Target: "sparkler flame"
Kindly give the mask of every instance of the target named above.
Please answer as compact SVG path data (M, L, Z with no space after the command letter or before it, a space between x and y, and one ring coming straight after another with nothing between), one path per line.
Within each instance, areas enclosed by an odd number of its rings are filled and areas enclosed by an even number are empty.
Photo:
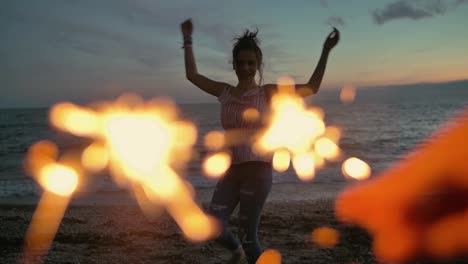
M315 243L321 247L333 247L338 243L339 239L339 235L338 231L332 228L328 227L319 227L314 230L311 235L312 239Z
M70 200L71 196L78 186L79 173L69 166L59 163L55 160L58 156L58 147L53 143L49 141L40 141L30 147L26 157L26 165L30 174L36 176L36 179L44 189L44 192L37 207L25 237L25 251L23 257L23 262L33 262L31 260L46 254L55 235L62 218Z
M203 170L207 176L216 178L222 176L227 170L231 164L231 158L229 153L225 152L219 152L212 155L205 159L202 166L203 166Z
M368 164L357 158L353 157L348 159L342 164L342 171L345 176L360 180L366 179L370 176L371 172L371 169Z
M39 172L39 181L42 186L48 191L61 196L70 196L75 190L78 184L78 174L72 169L60 164L52 163L44 166Z
M366 229L374 238L373 247L374 253L379 260L387 262L412 262L420 258L429 258L446 261L454 257L463 256L468 252L468 240L466 235L468 231L467 217L468 213L468 167L465 160L468 155L468 147L466 139L468 132L468 112L467 110L449 124L434 134L430 139L411 152L406 158L401 160L394 166L375 178L362 184L349 187L342 192L338 197L335 204L335 213L337 218L344 222L356 224Z
M171 101L160 99L145 102L138 95L126 94L114 101L97 104L92 108L79 106L69 103L61 103L54 106L50 113L50 121L55 127L72 135L94 139L93 143L86 148L80 155L82 169L92 173L108 168L116 183L129 189L134 195L143 212L150 214L154 213L153 205L157 203L164 206L180 227L188 240L195 241L203 241L218 235L220 228L215 219L203 213L193 200L193 188L179 176L188 161L193 157L192 148L197 138L197 130L192 123L178 119L177 109ZM304 181L314 179L315 170L323 166L325 160L336 160L341 154L338 145L340 131L337 127L325 126L323 109L315 107L306 107L299 93L294 90L294 82L286 77L278 81L278 93L271 98L271 114L267 120L268 126L260 131L231 130L225 133L214 131L208 133L204 139L205 146L210 150L218 152L207 156L203 163L203 170L208 177L221 177L231 165L231 156L224 148L239 144L251 144L254 151L262 155L273 155L273 167L279 171L287 170L291 161L299 178ZM39 204L31 224L26 240L32 246L28 249L41 248L47 250L52 240L71 197L79 184L80 172L69 166L57 162L58 148L52 143L44 141L32 146L27 157L28 168L46 190ZM265 251L260 259L266 263L281 263L281 256L278 251ZM256 109L247 109L243 114L243 119L248 122L257 122L261 117ZM53 202L61 204L54 215L49 212ZM39 230L44 224L49 232L47 236L39 236ZM48 224L42 221L47 214Z
M95 109L78 106L70 103L61 103L54 106L50 113L50 121L57 128L74 135L96 140L81 153L81 167L91 172L96 172L107 167L117 183L133 192L143 212L150 212L148 203L161 203L178 223L187 238L192 241L204 241L217 235L219 228L217 223L211 216L205 215L193 200L193 190L189 184L181 178L178 171L183 171L187 162L192 156L192 146L196 142L197 132L192 123L178 119L175 106L170 101L156 100L145 103L137 95L124 95L114 103L99 104ZM57 148L53 143L45 141L32 146L26 160L29 169L46 191L37 208L26 238L27 244L46 251L54 237L56 230L71 197L78 184L79 175L72 168L55 162L58 152ZM55 214L51 214L49 210L53 202L58 202L62 207L57 209ZM47 236L40 235L40 230L44 225L49 226ZM25 257L32 251L31 247L27 247ZM60 200L49 198L54 196L64 197ZM44 215L49 219L47 223L43 221Z
M257 154L266 155L273 153L273 166L276 171L283 172L288 169L291 159L295 170L299 178L304 181L311 180L315 174L315 170L323 165L325 159L333 160L339 156L340 151L337 145L339 138L339 130L335 127L326 127L323 120L324 114L320 108L314 107L306 108L304 101L294 89L294 83L292 79L284 78L278 79L278 93L272 96L271 101L271 116L267 119L268 126L257 134L253 144L253 149Z
M266 249L259 258L256 263L259 264L281 264L282 260L282 257L279 251L272 249Z

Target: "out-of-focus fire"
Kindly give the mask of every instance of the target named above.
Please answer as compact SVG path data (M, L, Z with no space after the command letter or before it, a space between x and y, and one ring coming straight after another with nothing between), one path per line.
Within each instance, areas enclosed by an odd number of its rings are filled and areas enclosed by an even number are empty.
M258 259L256 263L257 264L281 264L282 260L282 257L279 251L272 249L266 249Z
M323 119L324 115L323 111L319 108L315 107L306 108L304 101L294 89L294 81L289 78L280 78L278 81L278 93L272 96L270 108L271 114L267 121L267 127L261 131L256 137L253 146L253 150L261 155L267 155L273 153L273 165L276 170L282 172L288 169L291 159L298 177L303 180L309 180L313 178L315 174L315 169L322 166L324 159L333 159L338 157L340 151L337 145L339 138L339 132L336 127L329 129L325 126Z
M302 180L305 181L312 180L315 175L315 155L312 151L308 153L302 153L294 156L292 161L293 165L298 177Z
M468 155L468 145L466 139L468 132L468 110L437 132L403 159L386 171L371 180L349 187L342 192L336 200L335 209L336 216L341 221L358 225L366 229L374 236L373 250L377 258L383 262L402 263L411 262L421 259L431 259L445 262L458 256L464 256L468 250L468 179L468 167L465 162Z
M252 108L247 108L243 113L243 119L248 122L255 122L260 119L260 114L256 109Z
M273 168L278 171L280 172L284 172L285 171L289 168L290 160L291 159L289 151L286 149L279 149L274 152L273 161Z
M205 175L216 178L222 176L227 170L231 164L231 157L229 153L225 152L219 152L214 154L213 154L208 157L204 160L202 165Z
M120 96L115 102L105 102L88 107L78 106L71 103L59 103L50 110L50 120L52 125L63 131L76 136L89 138L94 140L72 163L78 162L81 166L77 172L74 167L58 161L58 149L53 143L44 141L31 146L27 159L28 169L36 178L46 191L43 196L32 221L27 240L46 245L50 244L71 197L80 183L81 172L94 173L107 169L119 186L130 189L144 213L154 214L154 204L162 204L181 228L187 239L193 241L204 241L218 235L219 227L215 219L203 213L193 200L194 195L192 186L179 175L185 170L186 164L194 156L193 147L197 138L197 130L192 123L179 119L176 106L169 100L158 99L146 102L137 95L126 95ZM231 156L225 149L235 145L252 145L253 150L260 155L273 155L273 167L278 171L287 171L291 162L300 180L307 181L315 177L315 170L323 166L326 160L332 161L338 159L341 153L338 144L340 137L340 130L336 127L324 125L324 111L317 107L306 107L304 101L294 89L294 82L286 77L278 81L278 93L271 98L270 115L265 119L266 127L260 130L231 130L224 133L219 131L211 131L203 138L206 149L217 152L207 156L202 165L204 173L209 177L221 177L231 166ZM281 263L281 256L279 252L269 250L262 255L258 263ZM256 122L262 117L256 109L247 109L242 116L245 122ZM46 224L42 219L48 219L50 235L36 239L38 228ZM63 206L57 209L55 214L51 215L49 211L55 202Z
M193 200L193 189L179 174L192 156L192 149L197 137L197 131L192 123L178 119L177 109L171 101L155 100L146 103L137 95L124 95L113 103L103 103L91 108L83 107L68 103L57 104L50 111L50 121L56 128L77 136L86 137L96 140L85 149L77 159L81 161L81 167L89 172L95 172L108 167L116 182L132 191L143 211L149 211L148 202L161 203L172 215L188 239L194 241L204 241L218 234L218 225L212 217L204 214ZM32 146L26 160L28 170L35 176L46 191L36 211L27 240L34 240L35 230L45 223L38 218L47 213L55 199L49 199L49 192L64 197L61 203L64 208L58 209L54 219L51 223L58 226L71 196L79 183L79 176L73 169L56 162L58 150L53 143L44 141ZM230 163L230 156L219 154L213 158L216 164L215 172L219 174L227 169ZM44 243L49 245L55 234L55 230L47 239ZM220 140L212 145L224 145Z
M339 141L341 136L341 133L339 128L335 126L327 126L325 130L324 137L325 137L331 140L336 144L338 144Z
M226 141L224 133L223 133L219 131L209 131L204 138L204 146L211 150L218 150L224 147L226 143L225 144Z
M317 154L326 159L331 160L335 159L339 156L339 152L340 152L339 148L331 139L324 137L322 137L315 141L315 150Z
M75 135L84 136L97 135L100 128L100 121L98 117L91 109L85 108L69 103L61 103L54 106L51 110L49 115L51 123L60 129Z
M342 171L345 176L360 180L363 180L368 178L371 174L371 169L369 165L363 161L357 158L353 157L351 157L346 160L342 165Z
M39 172L39 181L42 187L48 191L61 196L70 196L75 190L78 184L78 174L72 169L68 167L64 166L60 164L52 163L44 166Z
M341 89L340 96L340 100L344 103L350 103L354 102L356 94L356 90L355 87L351 86L345 86Z
M87 147L83 152L81 158L81 162L84 168L92 172L98 172L106 168L108 164L109 160L108 152L102 144L99 144L95 142Z
M328 227L319 227L314 230L311 235L313 242L317 244L318 246L323 247L333 247L338 243L339 239L339 235L338 231L332 228Z
M58 152L58 147L53 143L49 141L40 141L30 147L26 156L26 166L30 174L35 176L37 180L44 189L42 196L34 214L25 238L25 246L23 258L23 262L29 263L33 259L46 254L55 235L64 213L68 205L73 192L76 190L80 176L77 171L66 165L57 162Z

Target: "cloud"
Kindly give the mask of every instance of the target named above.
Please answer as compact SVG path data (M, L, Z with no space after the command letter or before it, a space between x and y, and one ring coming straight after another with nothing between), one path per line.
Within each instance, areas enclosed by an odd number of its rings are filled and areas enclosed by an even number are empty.
M406 0L399 0L388 4L382 8L371 11L372 18L375 24L381 25L393 20L404 19L418 20L432 17L443 14L447 12L452 10L460 5L468 2L468 0L444 1L446 0L418 0L414 1Z
M149 22L146 18L151 16L138 16L145 21L133 21L137 24L131 24L125 18L126 14L135 13L140 10L139 5L128 5L124 2L114 2L112 9L97 6L91 3L80 5L38 5L30 9L16 4L7 8L9 16L3 19L10 29L10 42L23 43L23 45L11 48L14 53L19 54L25 53L25 50L37 50L30 60L44 60L52 63L58 60L56 54L62 54L62 60L71 61L81 65L90 66L94 64L108 65L107 72L122 65L133 66L135 71L139 71L143 74L153 74L154 70L165 68L174 64L174 58L180 54L179 45L176 41L161 41L162 31L168 30L170 22L156 21ZM5 44L0 44L0 50L9 50ZM155 23L150 27L140 26L144 23ZM174 35L178 33L177 28L177 23L174 22ZM16 31L24 33L21 34L11 34ZM88 19L82 19L85 13ZM19 64L21 60L13 63Z
M327 24L328 24L332 26L338 27L339 26L344 26L345 24L345 22L343 18L338 16L332 16L327 19Z

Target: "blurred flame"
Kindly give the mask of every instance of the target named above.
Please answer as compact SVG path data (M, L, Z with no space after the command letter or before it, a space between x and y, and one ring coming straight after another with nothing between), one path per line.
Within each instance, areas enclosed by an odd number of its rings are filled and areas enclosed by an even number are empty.
M295 92L295 82L291 77L287 76L283 76L279 78L278 77L277 84L279 93L286 94L294 94Z
M318 169L322 168L325 164L325 159L321 156L316 153L314 153L314 160L315 168Z
M279 149L274 152L273 161L273 168L279 172L283 172L287 170L289 168L290 160L290 154L288 150L286 149Z
M341 136L341 133L339 128L334 126L327 126L325 130L325 132L323 136L331 140L336 144L338 144L339 141Z
M303 153L294 156L292 162L298 177L303 181L307 181L313 179L315 175L315 167L314 163L315 157L314 153Z
M70 168L56 163L50 163L41 168L39 172L39 181L42 187L49 191L61 196L70 196L75 190L78 184L78 176L77 172Z
M26 169L30 175L36 175L42 168L48 164L55 162L58 155L58 149L56 145L52 142L47 140L43 140L35 143L28 149L25 160Z
M174 139L171 137L169 125L156 116L152 116L142 113L119 113L111 114L106 118L104 135L107 140L111 154L111 158L119 163L126 174L132 177L139 177L154 173L157 167L168 162L169 156L169 147Z
M322 120L319 119L319 115L315 112L305 110L302 99L295 95L283 94L278 94L273 96L272 100L273 116L269 126L254 146L257 151L262 152L269 152L279 148L287 148L293 153L304 152L309 149L315 138L323 134L325 130L325 126Z
M338 243L339 239L339 235L338 231L332 228L328 227L319 227L314 230L311 235L312 239L317 245L321 247L325 247L330 248L328 247L333 247Z
M264 251L258 259L256 263L257 264L281 264L282 260L282 258L280 252L276 250L272 249L268 249Z
M100 121L98 117L91 109L86 108L77 106L70 103L59 103L51 108L50 114L50 120L53 125L60 129L75 135L81 136L96 135L100 128Z
M203 161L203 166L202 164L203 170L204 172L207 176L216 178L222 176L228 169L231 164L231 158L229 153L225 152L220 152L212 155L211 155Z
M219 131L210 131L204 138L204 144L208 149L213 150L218 150L224 147L225 143L225 138L224 133L223 133Z
M188 238L194 241L206 240L217 234L219 227L212 218L204 214L193 201L193 187L179 176L178 171L183 171L185 165L193 156L191 150L196 141L197 131L192 123L178 119L177 108L170 100L156 99L145 103L142 98L134 94L124 94L115 101L96 104L93 109L74 105L70 103L59 103L50 110L50 120L55 127L74 135L91 138L96 140L81 153L81 165L89 171L95 172L107 167L117 183L130 189L144 212L154 213L149 203L160 203L167 208ZM39 182L46 190L69 198L78 185L78 174L71 168L55 162L57 151L54 143L40 142L31 147L26 161L33 174L38 176ZM216 156L218 169L230 167L230 155L220 153ZM36 212L43 210L40 204ZM77 163L71 159L70 164ZM220 158L225 163L219 163Z
M30 147L26 156L26 165L31 175L35 176L41 186L45 189L38 204L25 237L25 245L24 249L23 262L28 263L36 261L46 254L55 235L64 213L72 195L78 186L79 176L77 171L70 167L56 162L58 155L58 149L56 145L49 141L41 141L34 144Z
M468 155L468 146L466 138L468 134L468 108L436 132L428 139L407 154L405 158L400 160L392 167L370 180L347 188L337 197L335 204L335 216L341 221L365 228L373 237L373 252L379 261L391 263L412 263L422 259L427 260L441 261L447 263L460 257L466 256L468 249L468 241L467 237L468 229L468 167L465 162Z
M103 170L107 165L109 161L109 157L108 153L103 145L97 143L93 143L84 150L81 157L81 161L84 168L88 170L93 172L97 172Z
M214 237L218 235L220 228L218 223L216 219L211 216L205 214L195 205L191 203L185 203L188 201L181 201L179 205L175 206L176 205L169 206L169 210L174 217L176 221L183 230L186 230L185 235L188 239L194 242L198 242L205 241Z
M26 233L24 244L24 252L21 263L28 263L41 262L39 257L42 257L46 255L54 238L70 200L70 196L64 196L55 194L51 192L45 191L42 196L32 217L31 222Z
M337 158L339 154L339 149L338 147L332 140L325 137L322 137L315 141L315 151L321 156L326 159L331 160Z
M343 103L350 103L354 102L356 94L356 90L355 87L351 86L344 86L341 90L340 94L340 98Z
M249 108L245 110L242 115L243 119L244 120L248 122L254 122L258 121L260 117L260 113L254 108Z
M363 161L357 158L353 157L352 158L348 158L342 165L342 171L345 176L351 177L355 179L362 180L367 179L370 175L371 173L371 169L369 165Z
M274 94L271 99L271 115L267 120L267 127L258 133L253 144L253 150L260 155L265 155L273 153L273 166L275 170L282 172L288 169L290 160L292 159L294 168L298 176L302 180L309 180L314 177L316 168L321 168L324 164L324 159L334 160L339 156L340 151L337 145L340 137L339 130L335 127L326 127L323 120L324 116L323 110L317 107L312 107L306 108L303 100L295 90L295 86L294 82L291 78L285 77L278 79L278 93Z

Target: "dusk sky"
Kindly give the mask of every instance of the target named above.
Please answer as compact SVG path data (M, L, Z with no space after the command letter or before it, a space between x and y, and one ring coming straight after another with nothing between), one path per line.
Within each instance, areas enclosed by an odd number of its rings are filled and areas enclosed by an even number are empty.
M341 40L330 56L322 88L326 90L349 85L360 87L426 82L439 82L468 79L468 0L372 0L350 1L342 0L238 1L121 0L47 1L12 0L2 2L0 9L0 85L1 89L0 108L48 106L60 101L84 103L100 99L113 99L123 92L132 91L149 98L168 95L180 103L215 102L215 98L198 89L185 79L180 23L187 18L192 18L194 23L194 50L199 72L212 79L236 84L236 77L231 65L232 39L246 28L258 28L265 60L264 83L275 83L278 77L286 75L293 77L296 82L306 82L317 64L325 36L336 26L341 32Z

